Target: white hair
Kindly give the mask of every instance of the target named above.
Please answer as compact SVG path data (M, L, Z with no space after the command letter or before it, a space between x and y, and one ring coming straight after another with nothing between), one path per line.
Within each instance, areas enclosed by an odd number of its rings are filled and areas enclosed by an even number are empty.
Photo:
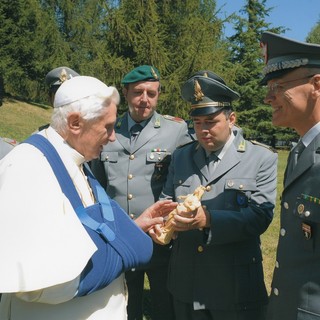
M115 103L117 106L120 102L120 96L118 90L114 87L111 86L107 87L107 90L96 91L89 95L85 97L78 99L72 99L73 101L69 103L63 104L60 106L55 105L53 112L51 120L51 125L57 132L62 133L67 129L67 119L68 115L72 112L79 112L82 118L87 121L91 121L96 119L102 114L103 108L109 107L111 103ZM66 92L62 92L64 94L63 98L68 98L68 91L64 90ZM59 98L55 99L55 103L61 97L61 92ZM56 95L57 96L59 92L60 88L59 88ZM79 88L80 93L82 88ZM69 79L66 83L71 81ZM60 86L63 87L64 84Z

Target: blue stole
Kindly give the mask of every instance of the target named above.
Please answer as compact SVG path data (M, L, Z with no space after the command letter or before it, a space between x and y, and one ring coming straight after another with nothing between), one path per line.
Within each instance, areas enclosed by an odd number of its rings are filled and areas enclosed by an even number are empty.
M70 176L66 169L64 164L55 148L48 140L39 134L34 134L23 142L28 143L39 149L46 157L61 187L62 191L70 201L77 215L87 232L98 249L93 255L82 272L77 296L82 296L87 295L105 287L125 271L142 266L148 263L152 255L153 247L152 241L128 216L126 212L113 200L109 198L105 191L96 179L87 165L84 165L84 170L87 176L93 192L98 202L85 208Z

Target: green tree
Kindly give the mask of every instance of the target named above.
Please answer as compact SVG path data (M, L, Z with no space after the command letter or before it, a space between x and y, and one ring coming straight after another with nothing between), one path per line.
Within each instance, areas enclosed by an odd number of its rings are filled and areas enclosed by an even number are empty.
M312 29L309 33L306 39L306 42L313 43L315 43L320 44L320 19L315 26Z
M263 101L265 94L265 90L260 84L262 77L263 62L261 52L259 48L259 42L262 32L266 30L278 33L282 33L285 29L281 26L272 28L265 20L272 10L272 8L267 8L266 0L248 0L241 11L242 15L235 15L233 19L235 23L235 34L228 38L230 42L230 49L232 53L232 60L237 71L234 87L240 94L241 98L235 105L238 115L239 125L243 128L244 132L247 137L267 142L274 141L275 133L277 129L273 128L271 122L271 108L263 106Z

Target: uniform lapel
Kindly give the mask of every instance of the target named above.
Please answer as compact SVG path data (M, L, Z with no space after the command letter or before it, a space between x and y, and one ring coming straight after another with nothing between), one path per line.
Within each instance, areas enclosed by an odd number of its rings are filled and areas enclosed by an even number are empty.
M150 120L140 133L131 151L131 153L133 153L139 149L144 145L159 132L159 129L162 123L161 122L160 116L159 114L155 112L153 116L152 116Z
M220 162L219 163L209 180L210 180L210 182L216 179L224 174L240 162L240 158L237 150L235 146L235 140L234 143L230 145L230 146Z
M298 178L309 168L315 163L315 153L317 148L318 148L320 141L320 133L305 149L302 153L299 158L299 160L293 171L287 175L284 184L284 188L286 188L291 184Z
M129 152L130 152L130 133L128 129L128 113L127 113L123 116L118 118L115 128L116 134L116 138L123 148Z
M209 173L206 162L206 157L204 149L198 144L196 147L196 148L195 152L193 156L193 160L195 164L203 176L206 180L207 182L209 179Z

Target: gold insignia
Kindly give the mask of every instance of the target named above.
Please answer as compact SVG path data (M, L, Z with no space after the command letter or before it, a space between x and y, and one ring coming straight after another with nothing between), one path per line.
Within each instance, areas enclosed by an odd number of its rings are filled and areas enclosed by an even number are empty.
M204 96L203 92L202 91L201 87L198 81L196 80L195 79L194 88L195 91L194 96L196 101L202 101Z
M159 128L161 125L160 118L157 118L155 122L154 121L154 126L155 128Z
M246 148L246 144L245 140L242 140L239 145L237 151L244 152Z
M206 71L203 75L204 77L208 77L208 75Z
M61 82L62 83L68 79L68 76L66 70L63 68L61 71L60 76L59 74L59 78Z
M151 67L151 72L154 78L157 79L158 79L158 76L154 69Z
M303 214L304 210L304 205L303 204L299 204L297 210L300 215Z

